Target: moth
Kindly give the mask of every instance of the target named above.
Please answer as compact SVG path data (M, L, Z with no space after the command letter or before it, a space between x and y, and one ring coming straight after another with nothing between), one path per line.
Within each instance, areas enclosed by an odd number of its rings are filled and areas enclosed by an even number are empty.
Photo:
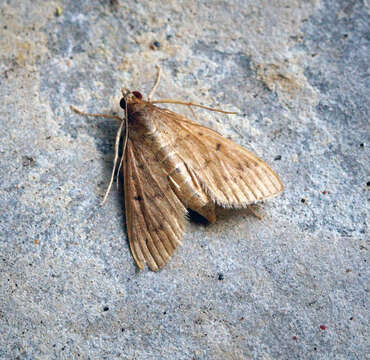
M85 113L71 107L76 112L83 115L98 116L117 119L120 123L116 138L114 164L111 179L103 202L105 201L112 185L119 158L119 146L122 132L125 124L125 133L122 154L117 173L123 167L126 220L130 249L137 266L143 270L145 262L151 270L158 270L167 264L182 239L186 224L187 208L195 211L212 223L216 221L215 206L239 208L243 208L259 201L274 197L283 191L283 185L277 174L263 161L251 152L208 128L194 122L181 115L155 105L161 103L183 104L225 113L229 112L197 104L171 100L151 100L159 82L161 72L158 66L158 75L154 87L145 101L139 91L122 90L122 98L119 103L125 114L124 120L114 115Z

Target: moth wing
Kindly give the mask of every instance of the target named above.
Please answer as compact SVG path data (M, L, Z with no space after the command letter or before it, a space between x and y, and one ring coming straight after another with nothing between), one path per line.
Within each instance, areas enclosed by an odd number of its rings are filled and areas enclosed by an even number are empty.
M209 128L202 126L168 110L158 108L165 119L162 126L172 129L162 132L178 139L173 145L177 153L191 170L211 200L224 207L244 207L249 204L275 196L283 191L283 185L277 174L262 160L248 150L227 139Z
M139 268L143 269L145 261L152 270L157 270L162 267L168 262L176 247L181 241L184 231L186 209L171 188L167 175L164 170L154 158L154 154L148 146L128 139L126 151L124 173L125 199L127 230L131 252Z

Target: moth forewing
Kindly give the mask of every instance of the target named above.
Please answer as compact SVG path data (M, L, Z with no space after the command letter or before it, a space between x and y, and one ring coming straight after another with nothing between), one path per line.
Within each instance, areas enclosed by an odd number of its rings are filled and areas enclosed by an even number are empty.
M145 261L152 270L157 270L168 262L175 249L180 242L184 231L186 208L171 188L169 177L155 158L155 153L153 149L153 141L150 136L146 136L146 127L142 126L134 133L129 120L129 139L127 143L124 175L125 188L126 220L131 251L138 266L142 269ZM145 118L140 120L145 122Z

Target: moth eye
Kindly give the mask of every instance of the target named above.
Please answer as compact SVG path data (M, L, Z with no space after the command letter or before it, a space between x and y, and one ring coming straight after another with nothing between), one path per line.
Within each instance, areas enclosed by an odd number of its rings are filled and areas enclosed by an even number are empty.
M137 91L133 91L132 93L137 99L141 100L142 98L142 94L141 93Z
M120 101L120 107L125 110L126 110L126 102L124 98L123 97Z

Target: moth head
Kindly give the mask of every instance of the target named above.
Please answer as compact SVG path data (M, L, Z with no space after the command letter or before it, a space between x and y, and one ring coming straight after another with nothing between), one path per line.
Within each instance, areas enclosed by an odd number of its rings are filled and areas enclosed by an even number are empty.
M123 90L122 91L122 97L120 101L120 107L124 110L126 110L126 105L129 106L127 105L138 103L142 100L143 96L142 95L139 91L131 91L127 89Z

